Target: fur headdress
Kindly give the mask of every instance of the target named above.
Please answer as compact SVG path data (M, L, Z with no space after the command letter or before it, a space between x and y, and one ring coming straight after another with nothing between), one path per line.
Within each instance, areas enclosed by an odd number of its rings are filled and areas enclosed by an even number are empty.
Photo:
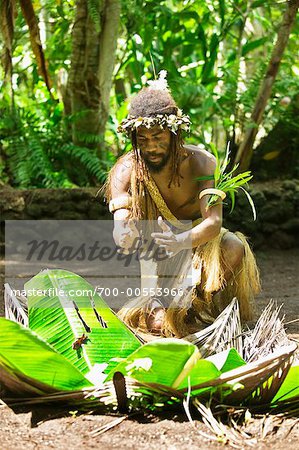
M132 101L128 117L122 121L118 128L118 131L130 135L132 131L137 130L138 127L143 126L149 129L157 125L162 129L168 128L172 133L177 134L179 129L188 132L190 131L190 126L191 122L189 116L183 114L183 113L176 105L170 93L166 77L167 73L164 69L159 74L159 78L156 80L148 80L149 87L143 88L136 97Z

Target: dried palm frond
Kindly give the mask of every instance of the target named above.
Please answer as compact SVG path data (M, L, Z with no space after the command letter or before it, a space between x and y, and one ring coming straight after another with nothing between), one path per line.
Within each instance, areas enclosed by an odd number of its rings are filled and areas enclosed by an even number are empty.
M276 415L286 417L295 417L299 415L299 396L287 401L279 401L276 403L272 403L271 406L271 412Z
M91 436L96 437L117 426L125 420L135 414L131 414L133 415L127 415L120 417L117 418L107 424L104 425L91 431L90 434Z
M7 407L6 403L2 400L0 398L0 408L4 408Z
M270 301L263 311L256 324L253 330L246 333L244 333L244 359L248 362L252 362L268 355L282 346L289 345L291 341L289 339L284 328L283 323L284 318L280 319L279 316L282 305L274 308L274 302Z
M194 405L200 413L202 417L203 422L207 427L215 436L218 442L223 442L221 443L228 444L234 448L244 448L244 444L254 447L257 443L257 440L237 427L237 425L233 422L231 422L232 426L226 426L220 421L215 418L212 412L210 407L203 404L197 399L194 399L193 402Z
M18 299L8 283L4 283L4 291L5 313L5 317L8 319L21 324L26 327L28 326L27 301L26 297L20 295Z
M257 405L259 404L264 405L270 403L279 389L285 379L290 368L294 360L294 353L292 353L289 358L285 358L285 359L281 364L265 382L260 381L260 385L253 391L247 404L252 404ZM294 344L295 352L297 348Z
M244 368L244 371L240 370L241 376L237 377L234 382L240 383L244 386L242 390L237 390L228 396L225 400L234 404L245 401L246 404L253 404L255 405L268 403L275 396L283 382L287 374L294 359L294 354L297 348L296 344L293 343L286 347L282 347L271 354L256 361L241 367L240 369Z
M20 397L28 395L43 395L54 392L56 390L32 378L28 377L16 369L12 370L2 362L0 368L0 382L4 387L4 389L9 391L13 393L18 393L17 395Z
M250 395L263 383L277 373L279 378L275 382L275 388L278 390L283 381L288 370L294 354L297 348L296 344L292 343L290 346L284 347L278 350L272 354L259 360L239 367L224 373L218 377L192 386L192 391L198 391L207 388L219 388L220 393L223 386L237 386L238 388L224 398L228 405L245 404L259 404L260 398L255 395L255 402L252 403ZM134 381L130 377L126 377L127 387L130 383L133 392L142 394L146 392L150 395L154 394L183 401L188 392L188 388L177 389L157 383ZM201 399L210 396L210 391L200 393L196 398ZM271 394L275 396L274 385Z
M200 352L203 358L233 347L236 349L241 356L243 355L242 334L239 307L238 300L235 297L231 302L212 324L206 328L196 333L183 337L187 340L200 348Z

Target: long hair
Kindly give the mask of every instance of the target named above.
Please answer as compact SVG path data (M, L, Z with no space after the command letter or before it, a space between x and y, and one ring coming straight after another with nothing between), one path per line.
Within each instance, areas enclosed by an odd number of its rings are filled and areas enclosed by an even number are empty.
M130 194L131 194L133 203L131 217L138 219L155 219L157 215L154 206L149 198L149 194L146 194L146 187L145 182L148 175L148 171L140 152L137 141L137 132L134 128L130 133L130 138L132 145L132 154L133 166L131 178ZM154 90L150 88L143 88L132 101L129 110L129 117L154 117L158 114L169 115L176 115L178 111L177 105L168 90ZM180 186L180 167L184 152L182 134L180 128L175 133L171 131L170 146L171 156L171 175L168 186L176 185ZM109 173L108 178L103 190L108 201L111 201L111 185L117 165L122 163L122 156L116 163Z

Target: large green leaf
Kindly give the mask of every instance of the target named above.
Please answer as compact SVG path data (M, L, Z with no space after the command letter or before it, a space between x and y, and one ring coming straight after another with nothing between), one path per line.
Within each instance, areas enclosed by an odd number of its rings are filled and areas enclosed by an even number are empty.
M94 287L81 277L69 271L57 269L53 270L46 269L38 274L24 285L27 292L29 311L29 327L50 344L60 353L66 357L74 366L84 374L91 370L95 363L109 363L111 358L128 356L141 345L139 341L123 322L118 319L99 295L94 291ZM87 338L84 344L77 349L73 349L73 343L84 334ZM107 371L117 364L111 361Z
M205 359L198 360L187 376L182 382L179 387L180 390L187 387L189 383L191 387L218 378L221 374L237 368L243 365L246 365L246 363L236 350L232 348L219 353L218 353ZM199 392L209 390L213 387L209 388L205 388L200 390ZM199 391L192 392L193 395L198 395Z
M246 365L246 363L242 357L239 354L236 349L232 348L219 353L218 353L207 358L206 359L214 364L221 373L224 373L237 368L243 365Z
M201 359L200 354L196 346L180 339L171 338L153 341L145 345L133 353L123 361L108 375L108 379L111 379L114 372L118 371L135 379L141 382L148 383L156 383L168 386L174 388L183 389L189 385L198 385L207 381L216 379L223 373L239 367L246 364L237 351L233 348L215 355L206 359Z
M11 379L9 375L19 378L30 385L32 380L36 380L36 386L40 391L44 391L78 390L92 385L68 360L37 335L29 329L24 327L17 323L0 317L0 333L1 337L0 350L0 381L9 388L11 387L8 381Z
M166 338L150 342L138 349L123 361L108 375L108 379L111 379L114 372L117 371L129 376L143 383L156 383L175 388L177 388L189 373L200 357L200 354L196 346L186 341L173 338Z
M222 371L211 361L204 359L200 359L200 354L196 346L180 339L170 338L172 339L161 339L147 344L137 350L123 361L108 375L107 380L110 380L115 372L121 372L124 376L129 376L142 383L152 385L152 389L155 385L162 385L172 389L185 390L190 386L191 388L191 396L196 396L216 391L223 391L223 387L228 395L233 391L233 383L229 384L221 380ZM235 350L223 352L216 363L222 368L237 367L245 363ZM192 390L192 386L197 386L204 385L196 390ZM216 384L212 382L216 380Z
M263 45L268 41L268 37L265 37L251 41L248 41L242 48L242 56L244 56L251 51Z
M198 385L217 378L221 375L221 371L217 369L217 367L211 362L205 359L202 359L197 361L197 362L188 374L182 381L178 387L180 389L186 388L190 384L191 388L193 386ZM198 395L198 391L191 393L194 395ZM205 388L200 390L203 391L208 390Z
M299 400L299 365L297 364L298 365L293 365L290 369L286 377L279 390L272 401L272 403L276 403L280 401L284 401L292 399L297 397Z

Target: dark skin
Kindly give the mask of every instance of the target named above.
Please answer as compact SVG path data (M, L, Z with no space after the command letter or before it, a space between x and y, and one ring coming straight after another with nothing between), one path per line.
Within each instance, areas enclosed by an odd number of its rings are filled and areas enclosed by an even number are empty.
M171 177L171 166L170 131L157 128L153 133L151 129L141 129L137 135L137 142L145 162L149 161L151 165L148 165L151 175L158 187L164 200L171 211L179 220L194 220L200 217L206 217L211 215L206 210L206 199L199 201L198 196L200 192L208 187L213 187L213 181L200 182L195 179L198 177L213 174L215 169L215 159L211 154L192 145L184 146L183 160L180 166L180 186L173 186L169 187L169 181ZM168 153L169 156L166 163L159 170L155 170L153 166L159 166ZM219 207L216 214L213 209L214 217L218 216L221 222L221 207ZM150 159L155 157L157 159Z
M222 202L210 208L207 208L208 195L199 200L198 196L202 190L213 187L213 181L197 181L195 178L214 174L216 164L214 156L204 150L192 145L184 145L183 159L180 166L180 186L169 185L172 170L171 161L170 133L169 129L163 130L157 126L149 129L142 127L138 128L137 143L145 162L166 204L175 217L180 220L193 220L202 217L202 222L188 231L175 235L161 217L157 220L162 231L152 235L156 243L165 248L170 257L187 248L200 246L211 240L219 234L222 224ZM114 213L115 226L114 237L116 243L126 251L131 247L138 234L133 221L126 221L129 213L128 209L120 209ZM227 232L222 241L222 250L227 269L225 274L227 282L240 262L244 252L243 245L233 233ZM132 166L132 154L128 154L117 167L112 182L112 198L128 195ZM162 326L163 318L163 308L157 307L153 316L151 325L152 329L157 331Z
M192 145L184 146L183 160L180 166L180 186L169 185L171 174L171 162L170 131L155 127L150 129L142 128L138 129L137 142L141 153L158 188L168 207L178 220L193 220L202 217L203 221L189 232L181 233L175 237L166 235L162 237L158 234L153 236L158 244L163 245L170 253L174 254L185 248L190 248L191 241L193 247L204 244L215 237L219 233L222 223L222 207L220 203L207 210L207 196L199 201L198 195L202 190L213 186L213 181L197 182L197 177L213 174L215 169L215 159L211 154ZM112 185L112 198L128 194L132 165L132 154L128 155L116 169ZM123 231L118 227L120 233L115 233L115 238L123 248L131 248L132 240L137 236L132 231L132 222L128 229ZM126 219L129 213L126 209L115 211L114 220ZM170 230L166 223L160 219L161 232L166 233Z

